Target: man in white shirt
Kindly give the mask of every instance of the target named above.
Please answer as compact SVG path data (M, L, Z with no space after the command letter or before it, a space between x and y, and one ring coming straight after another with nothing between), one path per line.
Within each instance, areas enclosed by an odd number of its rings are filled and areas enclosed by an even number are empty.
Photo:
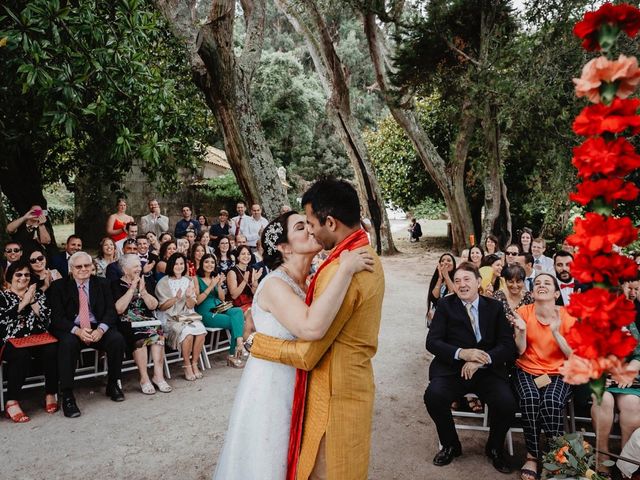
M542 272L549 273L554 273L554 264L553 259L544 255L546 247L546 241L542 238L537 238L532 241L531 248L531 252L533 255L534 264L534 268L538 273Z
M579 287L576 283L571 273L570 268L571 264L573 261L573 256L568 252L560 250L554 255L554 264L555 274L560 287L561 295L555 303L562 306L567 306L569 303L571 294L578 289L579 292Z
M239 201L236 206L236 211L238 215L232 218L230 222L229 233L235 236L241 234L245 234L244 228L244 224L250 217L245 214L246 210L246 206L244 201Z
M155 198L148 201L148 207L150 212L148 215L141 217L140 224L142 234L145 234L150 231L154 233L158 238L161 233L169 231L169 220L167 216L161 215L159 203Z
M254 204L251 208L252 215L244 220L241 227L241 231L244 236L246 236L247 244L250 248L252 252L255 252L257 244L263 229L268 225L268 220L261 215L261 206L258 204Z

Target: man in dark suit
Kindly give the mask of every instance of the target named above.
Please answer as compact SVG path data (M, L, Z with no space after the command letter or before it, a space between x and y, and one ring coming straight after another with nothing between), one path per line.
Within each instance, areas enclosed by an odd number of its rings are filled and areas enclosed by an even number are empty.
M469 393L474 393L490 406L492 413L490 420L490 432L485 451L496 469L502 473L508 473L512 471L505 459L503 451L504 440L515 415L517 404L507 380L508 367L516 358L516 349L512 329L507 320L501 303L478 294L481 278L478 270L472 263L466 262L459 265L454 274L455 294L440 299L426 340L426 347L434 356L430 366L430 381L423 398L429 414L435 422L442 448L432 462L437 466L445 466L462 453L451 411L451 403Z
M559 285L561 294L556 301L556 305L563 306L567 306L570 300L571 295L575 292L582 292L591 288L591 285L578 282L574 279L571 273L571 265L573 261L573 255L569 252L560 249L553 257L555 275Z
M118 383L121 376L121 369L125 347L125 339L116 329L117 316L108 281L91 275L93 265L91 256L84 252L76 252L69 259L71 274L69 278L56 280L50 287L50 294L52 313L52 332L59 340L58 348L59 370L63 412L68 417L81 416L73 394L74 375L80 350L86 346L105 351L108 359L108 381L106 393L113 401L124 401L124 395Z
M82 250L82 240L77 235L73 234L68 237L66 242L65 251L52 257L50 268L55 269L60 273L62 277L66 279L69 275L68 260L73 254Z

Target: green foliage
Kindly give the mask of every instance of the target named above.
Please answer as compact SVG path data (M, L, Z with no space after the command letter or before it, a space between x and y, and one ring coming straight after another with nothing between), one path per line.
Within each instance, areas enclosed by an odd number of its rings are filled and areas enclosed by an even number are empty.
M0 17L0 38L7 36L7 45L0 57L3 76L0 86L0 101L3 105L0 121L3 127L0 146L18 155L27 137L35 160L39 162L46 183L64 181L71 189L73 174L89 175L93 182L118 190L122 176L130 170L133 159L143 159L143 169L152 179L158 177L169 187L174 185L178 166L191 166L195 158L194 140L206 141L207 130L213 126L212 118L191 81L186 51L173 37L150 1L141 0L89 1L70 3L53 0L34 0L29 2L5 1L6 16Z
M208 180L207 185L203 188L201 190L213 203L223 205L231 212L235 211L235 206L237 202L244 199L243 195L233 173L228 173Z
M442 219L446 214L447 209L443 201L429 197L426 197L423 201L413 208L412 213L415 218L422 219L435 220Z
M429 197L441 202L441 196L437 187L427 173L412 144L401 127L396 123L392 116L388 115L378 123L375 131L365 131L364 138L381 188L386 200L405 210L411 210ZM444 107L437 94L417 102L417 113L422 126L434 141L439 154L448 158L449 148L455 137L455 127L446 120L451 111Z

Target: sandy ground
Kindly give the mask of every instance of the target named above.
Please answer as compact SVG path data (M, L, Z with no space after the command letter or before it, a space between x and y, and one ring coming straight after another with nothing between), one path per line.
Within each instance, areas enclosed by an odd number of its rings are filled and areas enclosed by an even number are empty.
M23 408L33 417L30 423L18 425L6 420L0 421L0 479L83 479L92 477L122 479L207 479L211 477L224 437L235 391L242 372L226 367L223 356L212 357L212 370L206 370L204 380L188 382L181 378L179 368L172 366L172 393L147 397L139 392L136 373L124 374L125 403L113 403L104 394L104 379L80 381L75 393L83 416L68 420L60 413L50 416L41 408L43 389L31 389L26 392ZM393 222L401 254L383 259L387 284L378 352L373 361L377 387L369 478L385 480L400 479L430 479L443 480L467 478L499 479L518 478L517 474L503 475L495 471L482 454L486 437L482 432L466 431L460 433L464 455L445 468L434 467L431 462L439 446L434 426L427 414L422 399L427 379L427 369L430 357L424 346L426 331L424 320L427 286L436 261L446 244L443 239L429 239L417 245L406 242L403 222ZM517 467L524 454L521 435L515 434L516 452L513 462ZM443 232L443 222L423 222L426 234Z

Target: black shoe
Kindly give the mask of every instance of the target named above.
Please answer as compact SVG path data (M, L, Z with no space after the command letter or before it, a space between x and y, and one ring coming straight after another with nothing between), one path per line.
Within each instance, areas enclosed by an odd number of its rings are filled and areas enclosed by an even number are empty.
M76 403L74 396L70 395L71 396L63 396L62 401L62 407L64 415L69 418L73 418L80 417L81 413Z
M461 455L462 453L460 444L459 446L454 446L444 447L437 453L433 460L433 464L437 466L443 466L447 465L452 462L453 458Z
M106 395L110 397L112 401L119 402L124 401L125 399L124 393L117 383L115 384L108 384L106 390Z
M487 456L492 462L494 468L501 473L508 474L513 472L513 468L509 465L505 457L502 449L486 448L485 452Z

